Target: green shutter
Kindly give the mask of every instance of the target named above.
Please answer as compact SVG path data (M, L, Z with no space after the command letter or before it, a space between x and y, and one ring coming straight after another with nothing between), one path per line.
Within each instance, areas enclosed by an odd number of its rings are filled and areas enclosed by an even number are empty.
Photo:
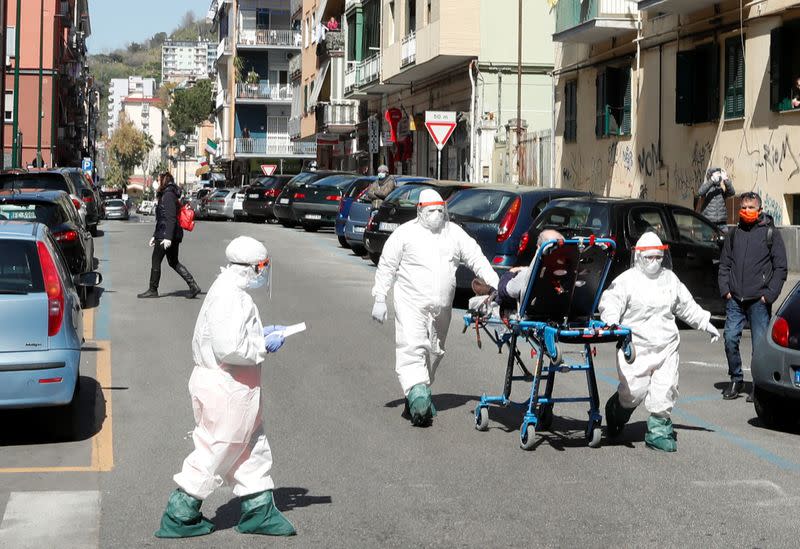
M598 70L596 78L596 118L595 133L597 137L601 137L607 134L606 129L606 72L603 70Z
M784 98L784 94L781 89L782 85L783 51L783 28L779 27L771 30L770 55L770 106L771 110L776 112L781 110L781 103Z
M737 36L726 40L726 70L725 119L744 117L744 73L745 69L741 38Z
M609 67L606 69L605 86L606 90L604 135L619 135L622 119L624 83L622 81L622 70L615 67Z
M577 81L570 81L565 84L564 94L565 112L565 120L564 139L569 142L576 142L577 118Z
M695 63L695 50L678 52L676 56L676 103L675 120L676 124L691 124L693 121L693 99L694 85Z
M623 79L624 85L623 107L621 128L620 129L620 135L631 135L631 109L632 105L631 82L631 71L630 66L619 71L622 79Z
M720 115L720 48L718 42L714 42L708 45L708 89L709 93L706 102L707 108L705 121L711 121L718 120Z

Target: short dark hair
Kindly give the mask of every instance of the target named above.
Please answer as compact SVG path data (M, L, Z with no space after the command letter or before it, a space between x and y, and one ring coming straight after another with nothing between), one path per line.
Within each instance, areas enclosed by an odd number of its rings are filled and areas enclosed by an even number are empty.
M740 195L740 201L744 201L746 200L750 201L755 200L758 204L758 208L761 209L762 207L762 202L761 198L759 194L754 192L745 192Z

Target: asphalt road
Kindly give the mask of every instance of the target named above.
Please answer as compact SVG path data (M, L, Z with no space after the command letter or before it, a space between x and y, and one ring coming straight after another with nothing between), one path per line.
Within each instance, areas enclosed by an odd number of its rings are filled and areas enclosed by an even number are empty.
M683 331L681 351L681 396L673 416L679 441L678 453L667 455L648 450L643 443L647 411L637 409L620 442L591 449L584 444L585 404L557 406L552 433L543 433L534 452L518 449L520 412L492 408L488 433L473 429L473 409L481 393L500 393L506 357L485 343L479 351L472 333L462 334L460 313L454 314L445 357L434 387L437 416L432 428L413 428L402 416L402 394L394 373L394 324L379 326L370 320L373 265L340 248L332 232L312 234L271 225L201 221L181 246L181 258L205 291L219 271L228 241L242 233L264 240L272 254L274 267L272 300L262 291L255 295L265 323L306 323L309 331L292 337L264 367L265 428L273 451L276 500L299 531L295 539L266 539L235 532L240 506L226 486L205 501L203 511L219 528L212 536L176 542L152 537L182 461L191 449L192 411L186 386L191 372L191 334L203 297L187 301L184 282L164 264L160 300L138 300L135 295L147 287L152 217L144 222L105 222L95 248L105 280L92 316L83 360L81 427L75 440L63 441L51 428L46 414L17 413L0 415L0 547L282 547L376 547L597 546L793 547L797 546L800 459L798 434L764 430L744 398L723 402L719 394L727 378L722 342L711 345L703 333ZM598 384L603 401L614 391L613 345L598 347ZM582 396L587 391L583 374L558 375L556 394ZM522 400L529 386L520 383L513 396Z

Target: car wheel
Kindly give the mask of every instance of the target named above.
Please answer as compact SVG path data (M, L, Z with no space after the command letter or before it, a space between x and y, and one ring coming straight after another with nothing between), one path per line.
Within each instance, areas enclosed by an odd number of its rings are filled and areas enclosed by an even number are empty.
M98 235L98 229L97 225L94 225L90 226L89 230L92 237L97 237Z
M309 232L314 232L318 231L319 227L318 225L312 224L303 224L303 227L304 231Z
M341 247L346 248L350 248L350 246L344 236L338 236L338 241Z
M797 416L789 413L789 404L785 398L767 391L756 386L754 390L753 400L756 413L759 419L766 427L773 428L784 428L790 426Z
M364 256L367 252L367 250L362 246L357 245L353 245L351 248L354 254L360 256Z
M370 252L369 254L370 260L377 266L379 263L379 259L380 261L381 254L377 252Z
M290 221L282 220L280 220L280 223L283 227L288 228L293 228L295 225L295 223Z

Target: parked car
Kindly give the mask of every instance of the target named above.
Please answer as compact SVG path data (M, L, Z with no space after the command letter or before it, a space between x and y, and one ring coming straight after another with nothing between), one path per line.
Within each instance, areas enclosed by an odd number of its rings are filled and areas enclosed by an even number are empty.
M346 214L343 213L344 220L343 221L342 234L348 247L352 248L353 252L357 255L363 255L367 252L363 244L364 238L364 232L368 223L373 210L370 200L367 199L365 192L363 192L350 201ZM419 183L433 180L424 177L406 176L397 176L396 181L398 186L411 183ZM339 219L337 216L337 236L339 228ZM373 175L370 182L375 179Z
M257 178L250 187L243 204L243 208L249 219L258 222L277 220L273 211L273 206L281 191L292 178L294 176L288 175L274 175Z
M339 174L347 174L347 172L343 172L324 170L319 170L315 171L305 171L300 173L295 176L285 185L274 204L273 209L274 215L283 226L289 228L296 226L299 222L295 217L292 207L295 194L304 187L324 177Z
M514 185L488 185L462 190L452 195L448 202L448 211L451 221L457 223L473 238L477 241L485 255L500 276L516 264L521 239L526 235L530 225L551 199L574 196L587 196L588 193L578 191ZM474 274L464 266L460 266L457 271L457 287L463 289L470 288Z
M100 211L102 210L99 193L93 186L90 179L87 179L85 174L81 168L60 168L52 171L60 172L72 180L75 185L86 208L86 224L92 236L97 236L97 231L100 220L102 216Z
M102 282L101 274L94 272L86 272L75 275L71 274L58 245L44 224L12 221L0 221L0 317L14 322L4 322L0 335L0 401L0 409L18 409L40 407L58 407L52 419L65 428L72 427L78 388L83 336L83 320L77 288L89 288Z
M335 174L320 179L295 192L292 204L292 210L295 217L306 231L313 232L322 227L334 227L336 218L343 195L359 180L359 176L352 174Z
M370 184L377 179L375 176L362 176L357 179L343 196L339 204L334 227L340 246L347 248L351 247L345 236L345 229L350 211L353 205L360 197L365 196L366 191ZM363 230L361 234L363 238Z
M249 190L249 187L244 187L234 192L233 210L232 208L233 216L233 220L238 221L247 216L247 215L243 208L243 204L247 194Z
M129 213L128 208L124 201L119 199L106 200L104 207L105 215L105 219L111 220L114 219L129 220Z
M137 208L137 213L144 215L154 215L155 211L156 201L144 200L140 202Z
M217 189L214 193L209 196L207 208L207 217L214 219L227 219L234 220L233 207L236 193L239 189Z
M475 186L464 182L431 180L423 183L411 183L400 186L389 194L378 209L371 217L365 229L364 236L364 245L373 263L377 265L384 245L389 236L399 225L415 218L418 199L421 191L427 188L434 188L446 201L455 191Z
M204 218L206 214L205 207L207 198L215 189L208 187L204 187L192 193L189 203L195 214L195 219L200 219Z
M82 224L86 227L87 208L82 199L80 189L70 177L61 172L43 171L35 171L31 172L17 173L5 172L0 174L0 189L35 189L58 190L66 192L69 196L78 213Z
M771 320L763 341L752 341L754 352L751 368L754 386L753 399L756 415L767 427L789 429L796 426L800 420L800 282L793 288Z
M614 239L618 245L606 283L610 284L613 279L631 266L631 250L640 236L648 231L654 231L669 248L673 270L690 291L699 305L717 315L724 315L725 303L719 295L717 278L720 252L725 237L716 226L702 216L685 207L669 204L632 199L583 197L552 200L533 223L520 244L521 249L516 265L529 265L534 255L536 238L543 229L556 229L566 237L595 235Z

